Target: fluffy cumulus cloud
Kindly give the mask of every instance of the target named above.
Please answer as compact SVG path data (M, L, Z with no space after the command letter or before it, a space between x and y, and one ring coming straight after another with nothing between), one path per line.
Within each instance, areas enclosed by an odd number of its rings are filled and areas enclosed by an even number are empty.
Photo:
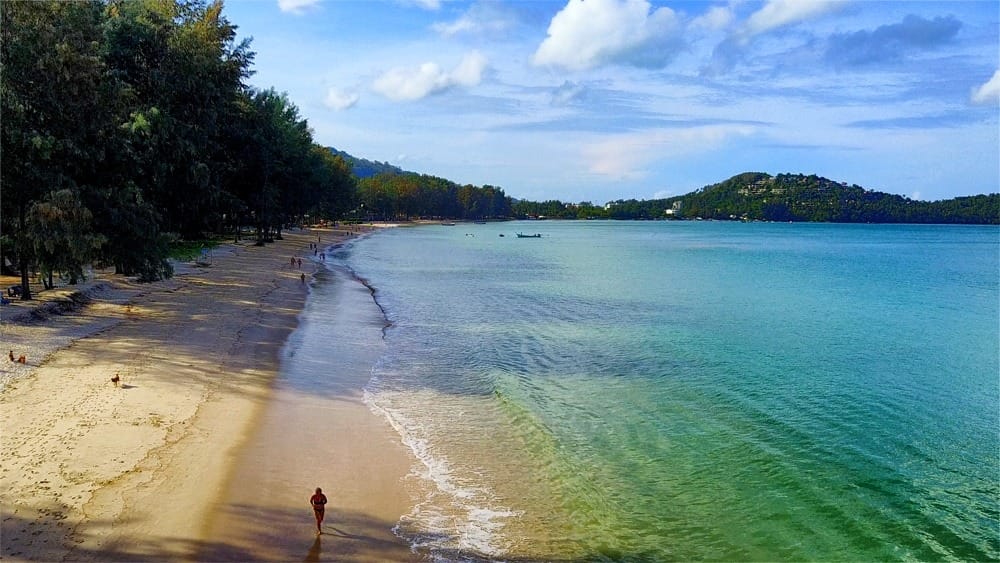
M278 6L281 11L298 14L305 13L308 9L318 5L320 0L278 0Z
M472 52L464 57L462 61L451 71L446 71L437 64L431 62L425 63L415 68L396 68L387 72L374 81L373 90L394 101L409 101L421 99L429 95L441 92L456 86L469 87L479 84L488 65L487 58L478 52Z
M330 88L324 101L324 104L331 109L340 110L344 110L353 106L359 101L360 97L358 93L349 91L342 90L335 88Z
M548 30L548 35L533 55L535 65L561 67L573 70L583 70L609 64L622 64L651 68L661 68L671 61L681 45L679 21L673 10L663 7L653 10L647 0L569 0L566 6L552 18Z
M994 74L991 79L974 90L971 97L972 102L978 104L996 104L1000 99L1000 68Z
M900 60L908 53L915 50L930 50L951 43L956 37L963 24L952 16L934 18L930 20L914 15L907 15L902 22L880 26L873 31L862 30L851 33L837 34L830 37L826 58L839 65L860 65Z

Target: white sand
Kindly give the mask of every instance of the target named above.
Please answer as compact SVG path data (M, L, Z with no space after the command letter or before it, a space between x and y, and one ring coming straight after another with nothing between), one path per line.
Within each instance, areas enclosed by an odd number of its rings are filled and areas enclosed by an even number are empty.
M312 272L312 264L303 259L303 270L289 267L289 256L312 256L308 248L317 232L295 231L269 246L231 245L215 250L210 267L180 267L174 279L144 286L113 277L88 284L91 301L73 313L36 320L21 305L4 307L0 348L28 356L26 365L14 365L2 358L6 387L0 394L0 512L3 518L0 545L5 560L99 560L193 559L216 548L239 558L259 558L253 544L228 545L205 537L212 512L233 473L233 464L271 396L271 384L277 374L280 348L295 326L307 292L299 274ZM370 449L399 451L390 434L363 435ZM379 428L371 412L354 411L349 415ZM378 545L361 543L357 559L369 559ZM398 485L401 469L393 465L385 482ZM123 385L115 388L109 378L118 373ZM362 513L381 502L375 500L359 508ZM371 498L384 498L376 490Z

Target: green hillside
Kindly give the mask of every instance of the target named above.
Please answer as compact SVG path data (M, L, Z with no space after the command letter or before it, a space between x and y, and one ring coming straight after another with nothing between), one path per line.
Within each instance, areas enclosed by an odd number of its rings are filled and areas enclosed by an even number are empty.
M337 149L333 147L327 147L332 154L342 157L351 167L352 173L358 178L368 178L380 174L402 174L405 172L400 168L385 162L374 161L354 156L346 152Z
M902 196L867 190L857 185L850 185L814 175L790 174L743 173L717 184L711 185L686 195L666 200L670 208L678 207L676 213L685 218L701 218L786 221L900 223L1000 223L1000 194L980 195L933 202L913 200Z

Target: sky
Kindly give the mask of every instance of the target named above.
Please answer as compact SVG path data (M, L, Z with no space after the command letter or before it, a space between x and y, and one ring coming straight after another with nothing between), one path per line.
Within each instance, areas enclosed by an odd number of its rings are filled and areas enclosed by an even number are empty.
M256 54L250 85L285 92L311 126L316 142L358 156L464 184L500 186L512 198L601 204L618 199L652 199L684 194L744 172L811 174L925 201L1000 191L1000 2L768 0L762 1L546 0L229 0L223 12Z

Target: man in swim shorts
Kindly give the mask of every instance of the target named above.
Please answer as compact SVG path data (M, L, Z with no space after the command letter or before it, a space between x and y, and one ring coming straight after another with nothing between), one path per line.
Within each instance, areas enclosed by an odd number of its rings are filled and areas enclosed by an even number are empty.
M310 503L313 508L316 520L317 534L321 534L321 525L324 518L325 505L328 501L326 496L322 492L321 488L317 487L314 494L310 499Z

